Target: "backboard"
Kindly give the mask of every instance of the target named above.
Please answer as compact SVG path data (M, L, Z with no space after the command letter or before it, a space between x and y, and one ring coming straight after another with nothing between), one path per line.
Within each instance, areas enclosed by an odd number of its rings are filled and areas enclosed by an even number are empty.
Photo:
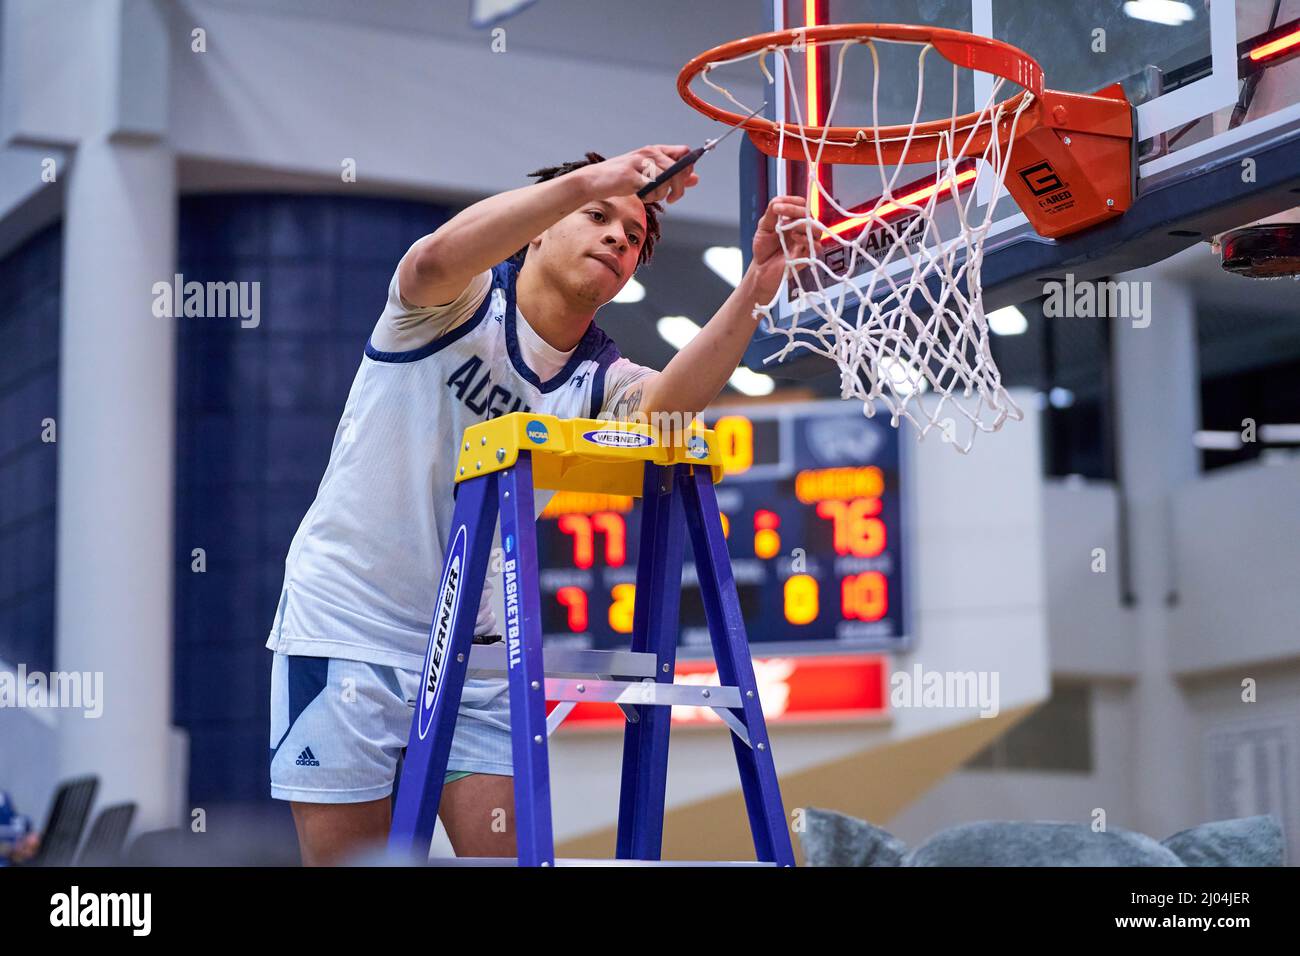
M1300 0L1268 0L1087 0L1069 4L1024 0L760 0L771 30L835 23L899 23L946 27L1005 40L1039 60L1050 88L1088 94L1120 82L1134 108L1137 158L1133 206L1122 217L1057 241L1038 235L1005 190L994 196L984 175L969 174L962 188L976 191L976 209L995 203L982 269L985 307L988 311L1043 295L1043 284L1072 274L1076 281L1093 279L1152 264L1219 233L1300 207ZM907 123L919 108L920 120L943 119L987 100L994 78L974 70L957 70L937 56L925 61L923 94L918 100L916 52L880 44L879 123L872 123L872 64L864 47L849 50L834 115L836 125ZM747 257L755 223L772 195L805 192L812 176L848 211L872 202L883 193L879 166L812 164L768 158L747 141L740 147L741 247ZM773 59L774 84L767 87L769 119L813 123L807 112L829 108L837 66L823 50L819 55L791 54L787 63ZM824 363L792 359L782 370L764 362L784 340L759 332L745 359L750 368L796 377L826 369ZM785 293L776 317L788 327L800 321ZM830 226L842 216L814 201L813 214ZM915 180L923 182L928 171L917 167ZM889 268L908 269L904 259Z

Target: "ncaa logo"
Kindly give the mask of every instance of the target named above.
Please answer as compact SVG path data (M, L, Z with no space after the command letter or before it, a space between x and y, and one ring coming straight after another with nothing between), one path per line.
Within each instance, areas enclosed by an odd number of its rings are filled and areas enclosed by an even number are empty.
M526 428L526 436L533 442L537 444L541 444L546 442L549 436L548 430L545 424L536 420L527 423Z
M690 458L703 459L707 457L709 453L709 447L706 441L702 438L695 436L688 441L687 454Z
M447 556L445 569L435 608L429 643L424 664L425 681L418 714L418 735L421 740L425 738L432 723L434 702L451 637L451 632L457 613L461 591L461 580L467 548L467 528L462 524L457 531Z

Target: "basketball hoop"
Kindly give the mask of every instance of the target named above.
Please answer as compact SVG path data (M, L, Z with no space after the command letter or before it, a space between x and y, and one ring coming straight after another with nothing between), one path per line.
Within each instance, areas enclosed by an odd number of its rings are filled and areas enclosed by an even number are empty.
M1133 191L1133 126L1131 109L1118 84L1091 96L1046 90L1042 68L1030 55L1003 41L950 29L888 24L843 24L776 31L726 43L691 59L678 76L678 91L687 104L721 123L743 126L758 149L768 156L802 162L869 165L880 169L880 195L865 207L846 210L816 177L809 177L810 197L845 219L832 228L805 217L777 229L786 257L785 289L754 313L787 342L767 361L782 361L798 349L828 358L841 369L841 397L860 399L869 417L883 404L895 426L905 417L924 435L936 428L964 454L976 431L997 431L1005 421L1024 417L1006 391L992 357L979 280L983 248L992 226L995 200L979 213L973 181L984 176L984 195L996 198L1005 186L1041 236L1058 238L1110 219L1130 208ZM782 60L794 121L744 116L752 111L709 76L718 67L754 59L767 84L776 83L767 62L770 55ZM916 106L910 124L880 124L880 43L917 46ZM872 59L871 124L832 126L841 91L847 52L865 46ZM793 80L790 52L813 54L824 47L834 56L833 83L823 122L819 103L810 111ZM953 64L951 118L921 122L926 59L935 53ZM958 114L958 77L962 69L990 73L994 79L987 101L976 111ZM704 101L690 89L697 77L737 108L736 112ZM811 255L791 259L785 236L792 229L804 229ZM784 291L790 295L797 321L785 329L772 316ZM941 202L956 212L956 225L944 228L935 214ZM925 185L902 172L911 165L928 170ZM958 418L968 422L966 437L957 436ZM1000 100L1008 84L1021 90Z

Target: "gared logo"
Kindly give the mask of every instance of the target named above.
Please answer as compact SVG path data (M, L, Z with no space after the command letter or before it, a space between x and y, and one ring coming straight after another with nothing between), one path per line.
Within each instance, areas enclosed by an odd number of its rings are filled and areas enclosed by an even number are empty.
M1034 196L1041 196L1064 188L1065 186L1059 176L1046 160L1017 171L1018 174Z

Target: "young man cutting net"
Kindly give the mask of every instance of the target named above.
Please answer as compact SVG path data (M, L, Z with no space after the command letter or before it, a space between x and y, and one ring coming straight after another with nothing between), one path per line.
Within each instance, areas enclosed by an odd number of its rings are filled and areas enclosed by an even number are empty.
M660 199L675 203L698 179L691 166L641 201L635 193L690 150L688 146L648 146L608 160L597 154L531 174L540 181L475 203L411 246L400 260L344 409L321 485L290 546L281 598L266 647L272 649L271 783L273 797L291 801L305 864L333 863L387 836L396 763L407 740L453 508L453 452L466 426L512 411L530 411L563 417L700 412L714 399L734 371L756 327L752 312L774 296L785 266L776 221L806 216L803 197L779 196L770 203L753 240L754 259L739 285L700 333L659 372L629 362L593 320L650 257L659 234ZM460 708L439 812L455 851L463 857L515 854L507 685L504 679L468 679ZM491 641L495 624L486 588L474 634ZM802 250L803 236L791 231L786 247Z

